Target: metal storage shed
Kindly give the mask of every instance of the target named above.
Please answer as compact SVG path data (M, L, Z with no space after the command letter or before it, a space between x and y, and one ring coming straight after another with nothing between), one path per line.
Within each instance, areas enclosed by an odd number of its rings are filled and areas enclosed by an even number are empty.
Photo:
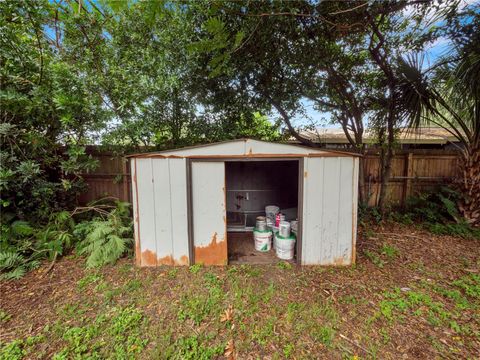
M223 265L228 263L227 215L240 215L234 211L241 205L228 202L249 200L249 193L253 202L270 201L268 192L285 193L291 187L288 182L294 178L296 194L290 193L290 198L295 198L297 202L293 208L298 219L298 230L296 248L296 262L305 265L346 265L354 263L357 220L357 189L359 160L355 154L310 148L297 145L275 143L246 139L241 139L212 144L159 152L130 155L132 181L136 264L142 266L203 264L208 265ZM272 189L235 189L232 201L226 181L234 182L241 178L250 184L257 178L256 171L264 177L262 181L271 185ZM246 230L249 212L244 210ZM288 196L279 195L278 199L287 201ZM287 173L294 173L286 183Z

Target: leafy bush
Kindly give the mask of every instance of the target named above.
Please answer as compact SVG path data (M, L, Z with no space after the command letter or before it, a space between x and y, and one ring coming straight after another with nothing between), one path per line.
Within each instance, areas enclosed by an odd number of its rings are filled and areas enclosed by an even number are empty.
M407 199L405 207L407 213L411 214L415 219L432 223L439 223L447 221L460 221L461 217L458 210L457 203L461 195L453 189L443 186L428 192L422 193L417 196L411 197Z
M72 240L73 220L67 211L51 214L49 223L45 226L39 229L33 228L30 223L20 220L15 221L8 225L2 225L0 237L0 270L2 273L1 277L8 279L17 279L23 276L26 272L36 268L40 265L40 260L47 258L54 261L58 255L62 255L64 251L70 249L72 244Z
M425 228L435 234L443 234L468 238L480 238L480 229L473 229L461 216L457 204L461 196L459 192L447 187L443 186L407 199L404 211L392 213L392 219L410 225L417 223L422 223Z
M51 214L47 224L34 226L29 222L22 220L11 221L12 216L7 215L3 216L0 234L0 278L9 279L17 279L21 277L27 272L40 266L41 261L47 259L53 262L59 257L76 247L79 254L88 256L86 263L88 267L96 267L115 262L118 258L131 251L133 227L128 203L118 201L113 204L98 203L92 204L74 215L66 211ZM101 215L91 216L92 210ZM79 222L75 224L75 216Z
M115 209L105 217L96 217L91 220L81 222L75 226L74 234L79 240L77 246L78 254L88 256L86 261L87 267L97 267L113 263L124 254L130 251L131 245L133 244L132 223L130 215L128 203L118 201Z

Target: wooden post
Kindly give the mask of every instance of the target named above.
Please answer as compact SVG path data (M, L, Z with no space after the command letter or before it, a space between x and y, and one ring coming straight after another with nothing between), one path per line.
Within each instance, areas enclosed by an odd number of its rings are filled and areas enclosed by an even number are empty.
M404 195L402 201L402 205L405 206L407 198L411 196L412 194L412 177L414 176L413 171L413 153L409 152L406 157L405 159L406 163L405 168L405 176Z
M129 170L128 164L128 160L126 157L122 157L122 168L123 194L123 201L131 202L129 195L129 173L128 168Z

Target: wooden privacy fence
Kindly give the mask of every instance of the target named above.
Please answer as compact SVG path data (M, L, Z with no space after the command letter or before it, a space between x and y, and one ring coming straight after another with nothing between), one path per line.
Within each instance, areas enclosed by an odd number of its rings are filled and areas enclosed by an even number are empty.
M405 151L397 152L392 162L392 171L391 178L387 186L387 202L392 205L403 205L408 197L426 191L438 185L450 185L459 175L459 164L460 158L458 153L454 151L438 150L411 150ZM365 188L365 192L369 197L368 205L373 206L377 204L378 200L380 184L380 160L378 154L367 154L364 160Z
M130 171L127 158L108 152L99 152L91 150L87 152L94 158L99 161L99 165L95 171L83 175L88 187L87 191L80 195L78 199L79 204L83 205L91 201L99 199L108 196L114 197L124 201L131 202L131 186Z
M438 185L449 185L459 176L459 154L453 151L439 150L403 150L398 151L392 162L392 177L387 186L387 202L392 205L403 205L408 197ZM124 201L131 202L131 185L130 172L127 159L122 156L118 156L111 153L91 151L92 156L99 160L99 166L93 173L83 174L89 189L78 198L80 204L85 204L91 201L107 196L112 196ZM369 195L369 205L374 206L378 201L380 177L380 163L378 154L368 153L363 159L365 179L365 193Z

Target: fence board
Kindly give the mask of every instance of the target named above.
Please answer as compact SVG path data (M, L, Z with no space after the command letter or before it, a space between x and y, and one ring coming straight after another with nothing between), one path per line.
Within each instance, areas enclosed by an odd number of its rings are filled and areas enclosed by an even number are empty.
M387 186L387 202L393 205L402 205L409 196L429 189L439 184L449 185L458 175L459 155L455 152L443 150L414 150L404 151L397 153L392 162L392 177ZM124 201L131 201L131 181L126 158L107 153L92 152L92 156L99 160L100 165L93 173L84 175L88 188L87 192L83 193L78 200L81 204L107 196L112 196ZM363 158L365 181L365 193L369 195L368 205L373 206L378 202L380 176L380 162L378 154L370 153Z

